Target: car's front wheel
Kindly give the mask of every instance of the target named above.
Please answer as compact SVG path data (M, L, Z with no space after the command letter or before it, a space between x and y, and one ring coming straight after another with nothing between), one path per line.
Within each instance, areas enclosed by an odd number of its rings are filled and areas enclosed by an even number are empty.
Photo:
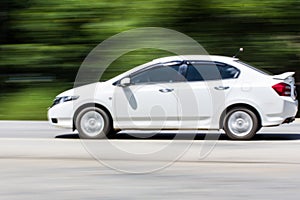
M257 117L254 112L246 108L238 107L230 110L226 115L224 122L224 128L225 132L230 139L241 140L248 140L252 138L260 128L259 122Z
M80 138L85 139L102 139L108 137L112 131L112 125L109 117L107 113L101 109L96 107L88 107L79 111L79 112L76 117L75 122L76 129L78 130Z

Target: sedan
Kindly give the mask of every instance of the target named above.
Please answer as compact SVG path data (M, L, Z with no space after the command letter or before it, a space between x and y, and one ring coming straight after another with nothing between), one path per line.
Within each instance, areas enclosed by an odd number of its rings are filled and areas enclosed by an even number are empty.
M237 58L221 56L187 55L182 55L156 59L150 62L134 68L105 82L97 82L68 90L58 95L48 111L48 117L51 124L56 126L77 129L81 138L90 139L98 139L107 138L122 130L219 130L223 129L230 139L241 140L249 140L263 127L276 126L294 121L298 108L298 102L296 98L294 72L288 72L278 75L272 75L243 62Z

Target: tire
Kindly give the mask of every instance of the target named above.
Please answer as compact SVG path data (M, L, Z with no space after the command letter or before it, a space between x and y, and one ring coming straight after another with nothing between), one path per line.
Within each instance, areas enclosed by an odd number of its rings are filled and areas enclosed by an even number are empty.
M102 139L110 137L114 132L113 128L112 127L112 123L107 113L101 109L96 107L88 107L81 110L80 110L75 119L75 125L81 139Z
M254 137L254 136L261 126L260 127L259 121L255 113L250 110L246 108L240 107L239 107L231 109L227 114L224 120L224 124L223 128L226 134L230 139L237 140L249 140Z

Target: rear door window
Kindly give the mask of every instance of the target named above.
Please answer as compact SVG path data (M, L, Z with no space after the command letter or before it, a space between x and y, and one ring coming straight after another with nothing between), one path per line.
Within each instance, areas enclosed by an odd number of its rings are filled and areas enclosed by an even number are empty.
M204 81L215 80L230 79L237 78L239 74L239 70L236 68L226 64L221 63L205 62L191 62L188 66L187 72L186 73L186 77L187 81Z

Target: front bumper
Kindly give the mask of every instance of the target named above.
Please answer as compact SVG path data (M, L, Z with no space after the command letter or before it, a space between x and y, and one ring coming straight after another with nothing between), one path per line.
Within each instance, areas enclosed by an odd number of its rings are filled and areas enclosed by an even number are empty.
M51 125L64 128L73 128L73 103L71 102L67 102L59 104L58 104L52 107L48 110L48 120Z

